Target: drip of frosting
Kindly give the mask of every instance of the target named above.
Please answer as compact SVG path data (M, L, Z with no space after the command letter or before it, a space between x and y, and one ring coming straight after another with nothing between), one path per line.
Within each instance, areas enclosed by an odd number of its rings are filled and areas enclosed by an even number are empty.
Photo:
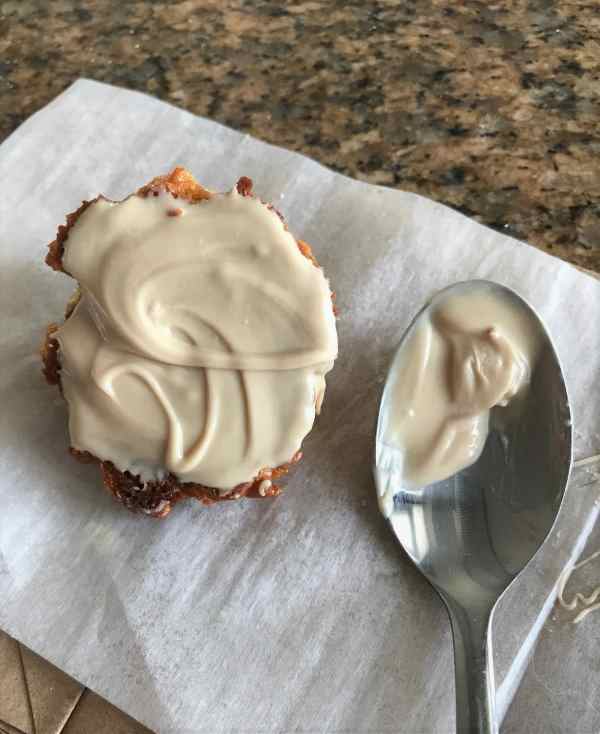
M273 210L254 198L233 191L196 203L176 200L168 193L113 202L100 198L86 209L69 232L63 259L64 269L80 282L81 298L72 314L56 334L61 347L62 385L69 407L71 444L149 481L172 471L180 481L194 482L228 491L254 478L262 468L277 466L290 460L311 428L323 398L326 376L337 354L337 337L329 287L322 270L301 254L296 242Z
M596 552L563 572L559 578L557 599L560 606L569 611L575 611L580 605L583 607L575 617L572 623L577 624L592 612L600 610L600 586L595 589L587 596L577 591L571 601L566 601L564 595L566 586L573 573L600 557L600 550Z

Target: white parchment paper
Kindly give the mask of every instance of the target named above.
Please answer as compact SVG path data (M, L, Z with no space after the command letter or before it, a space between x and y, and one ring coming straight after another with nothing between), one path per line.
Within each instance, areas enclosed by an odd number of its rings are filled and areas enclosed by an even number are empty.
M152 728L164 733L257 731L445 733L452 731L454 701L450 630L441 602L402 554L378 513L371 473L373 435L377 406L389 358L412 315L434 291L459 279L489 277L519 290L546 318L565 368L576 421L575 455L580 458L600 452L600 283L551 257L483 227L449 209L417 196L363 184L336 174L299 155L267 145L142 95L82 80L26 122L0 148L0 471L0 627ZM99 192L118 199L177 163L187 166L209 189L228 190L241 174L253 177L256 191L283 211L293 233L310 242L338 294L340 357L330 378L323 416L304 446L305 457L281 499L268 502L247 501L206 508L192 502L178 506L164 523L128 514L101 490L96 468L79 464L67 455L66 409L57 392L42 381L37 350L46 322L59 318L74 284L42 264L46 246L67 213ZM556 578L590 528L595 497L576 471L558 531L500 607L494 627L501 712L506 708L551 601Z

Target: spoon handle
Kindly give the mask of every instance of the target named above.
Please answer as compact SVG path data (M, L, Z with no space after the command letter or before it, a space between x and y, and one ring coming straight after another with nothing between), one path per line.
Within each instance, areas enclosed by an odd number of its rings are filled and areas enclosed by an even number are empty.
M456 734L498 734L495 718L495 694L492 647L490 631L492 614L490 610L475 615L445 600L449 611L453 635L455 666L456 712Z

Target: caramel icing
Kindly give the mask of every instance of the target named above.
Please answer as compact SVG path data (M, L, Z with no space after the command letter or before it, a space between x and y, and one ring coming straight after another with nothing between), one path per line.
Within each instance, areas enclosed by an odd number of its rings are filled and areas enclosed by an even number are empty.
M329 286L323 272L304 256L276 213L258 199L234 191L192 204L163 191L157 196L132 196L120 203L99 198L81 214L65 242L63 268L80 283L81 297L77 307L56 334L60 346L62 387L69 406L69 425L72 447L113 462L118 469L140 475L145 480L160 478L171 471L182 482L194 482L227 491L254 478L261 469L289 462L311 428L325 393L325 377L337 355L337 336Z
M490 410L496 406L505 406L519 393L526 389L539 346L537 332L527 312L483 284L475 284L458 291L439 295L417 320L399 351L392 368L390 403L385 419L382 436L384 445L393 448L399 478L407 488L417 488L446 478L472 464L479 458L487 437ZM385 515L392 513L393 499L385 494L379 499Z

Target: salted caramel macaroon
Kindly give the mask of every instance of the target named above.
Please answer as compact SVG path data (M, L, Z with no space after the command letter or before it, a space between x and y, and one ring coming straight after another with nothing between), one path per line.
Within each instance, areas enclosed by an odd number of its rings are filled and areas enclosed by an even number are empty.
M79 286L67 307L64 323L49 325L42 350L45 379L59 386L68 405L71 454L83 461L98 462L105 486L128 509L163 518L179 500L192 496L206 504L245 497L271 497L281 492L279 480L301 457L301 446L322 406L326 377L338 353L332 291L308 244L293 237L278 211L252 194L252 181L243 177L229 193L213 193L201 187L187 170L176 168L118 203L100 196L71 213L49 247L46 263L76 280Z

